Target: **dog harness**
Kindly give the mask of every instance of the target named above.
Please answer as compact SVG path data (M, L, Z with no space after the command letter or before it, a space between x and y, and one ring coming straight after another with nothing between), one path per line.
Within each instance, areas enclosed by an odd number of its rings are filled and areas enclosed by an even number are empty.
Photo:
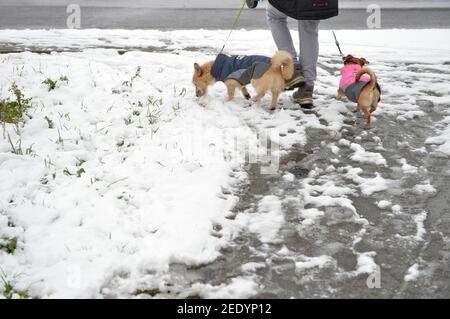
M358 64L348 64L341 69L341 78L339 86L344 92L344 93L349 100L356 103L358 102L362 89L372 80L368 74L363 74L357 83L355 77L357 73L362 67ZM381 93L381 90L379 86L377 82L377 86Z
M252 79L260 79L271 66L271 58L259 55L243 56L228 56L223 54L219 54L214 63L211 70L211 75L218 81L224 82L231 79L238 81L242 85L249 85Z

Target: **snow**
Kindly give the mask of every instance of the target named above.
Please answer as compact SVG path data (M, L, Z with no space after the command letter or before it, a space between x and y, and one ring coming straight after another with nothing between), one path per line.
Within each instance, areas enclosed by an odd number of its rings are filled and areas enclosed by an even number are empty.
M251 277L240 277L238 278L233 278L229 284L223 284L218 286L214 286L209 284L195 284L192 286L191 293L198 293L201 297L211 299L247 299L251 297L256 294L258 290L258 286Z
M340 139L338 142L339 145L344 146L350 147L351 143L351 142L345 139Z
M420 194L428 193L429 194L434 194L437 192L436 188L431 185L429 181L424 182L426 183L416 185L414 188L415 191Z
M362 168L357 168L347 167L346 169L347 173L345 175L346 178L356 183L361 190L362 194L366 196L369 196L377 192L380 192L387 189L395 186L399 182L392 180L386 179L381 176L377 171L374 178L364 178L359 175L364 172Z
M298 218L306 228L323 218L362 222L350 197L361 194L367 197L397 186L399 182L382 177L388 164L381 153L369 152L361 146L359 140L341 138L339 133L345 125L344 118L351 104L337 101L321 105L325 97L336 93L339 58L330 31L320 32L321 62L317 87L318 111L319 116L291 109L287 93L280 98L286 108L268 114L269 99L265 98L260 105L249 104L239 97L233 102L225 102L225 86L217 83L203 101L196 100L191 81L193 63L210 60L226 38L227 31L88 30L0 30L0 44L52 50L52 54L37 54L29 52L4 54L0 56L0 96L12 97L8 90L13 80L33 102L30 117L17 135L10 124L6 128L14 145L21 141L22 148L32 150L31 155L14 155L7 139L0 138L0 239L18 237L18 248L13 255L0 250L0 265L17 289L27 289L32 297L63 298L101 298L112 283L122 275L129 278L127 293L117 292L118 296L129 296L145 274L152 273L157 279L166 274L171 264L202 265L213 262L241 231L254 233L265 244L277 243L285 220L282 207L285 199L272 195L258 198L256 214L242 212L233 220L226 218L238 201L232 190L247 178L243 168L246 157L235 149L235 141L249 149L252 156L257 156L258 144L257 134L273 128L280 137L280 153L296 144L304 145L307 141L306 128L333 131L337 142L331 148L336 166L329 166L325 172L312 171L295 195L299 198ZM378 71L386 71L377 62L422 64L425 59L429 66L437 68L448 60L449 46L450 30L380 30L346 31L338 31L340 43L347 52L367 57ZM383 100L375 116L385 114L401 120L426 116L411 98L417 89L404 86L401 82L379 78L386 83L388 96L406 96L403 102L395 105ZM195 284L191 288L205 298L249 298L258 292L254 277L234 277L222 285ZM226 53L273 55L274 46L269 32L239 30L232 34ZM450 116L440 123L442 129L426 142L440 152L450 155ZM297 270L326 266L333 262L330 256L308 257L296 261ZM374 251L359 254L357 273L374 272ZM449 79L445 74L423 74L422 86L426 87L434 80L442 82L435 90L446 93L444 86ZM423 240L425 232L426 212L413 217L417 227L416 240ZM60 82L51 93L42 82L47 78L57 79L65 74L69 83ZM431 193L437 192L428 180L415 186L416 192ZM338 157L347 152L356 166L340 167ZM402 208L384 199L377 206L399 213ZM399 163L405 173L414 173L417 169L401 158ZM449 103L446 96L429 97L433 103ZM242 269L251 272L263 265L247 263ZM130 87L124 83L132 78L140 66L141 72ZM360 164L373 166L376 173L365 173ZM284 184L297 180L293 174L284 174ZM342 175L340 183L325 177ZM220 237L214 229L215 224L221 225ZM56 52L59 48L69 48L71 52ZM401 79L403 70L391 75ZM378 137L375 142L380 145L386 137Z
M338 146L337 148L337 146L333 144L334 145L330 145L331 150L333 154L338 155L340 150Z
M419 268L419 264L417 263L413 264L408 270L407 274L405 275L404 280L405 282L416 281L420 274Z
M390 201L382 200L378 202L377 205L380 209L386 209L390 207L391 207L392 203Z
M441 123L446 126L438 136L428 138L426 141L427 145L428 144L438 145L437 150L438 151L450 156L450 116L447 116Z
M402 207L399 205L393 205L391 208L393 213L395 214L399 214L402 210Z
M241 266L242 271L245 272L254 272L261 268L264 268L266 264L262 263L250 262L252 263L247 263Z
M304 270L317 267L320 268L326 267L329 264L334 262L334 260L329 256L323 255L325 256L311 257L303 256L300 261L296 261L295 265L296 267L295 271L298 273Z
M401 168L404 173L407 174L414 174L418 172L418 171L417 167L411 166L413 165L408 164L406 159L400 159L399 162L402 166Z
M80 53L53 54L48 56L25 53L5 57L10 63L2 64L2 73L12 77L2 79L2 96L8 95L8 83L13 80L36 101L32 116L18 136L8 128L13 144L20 139L24 148L33 145L34 156L13 155L6 140L0 141L2 182L0 183L1 211L7 211L10 219L25 230L18 236L24 249L22 260L15 260L10 256L1 256L4 270L11 273L21 272L32 273L26 279L32 293L54 297L69 297L94 296L111 269L126 265L131 273L148 269L164 272L170 263L202 264L210 262L219 256L218 248L224 245L224 239L212 237L212 222L227 224L225 216L235 203L233 198L219 198L223 187L230 187L229 172L241 162L239 158L229 161L225 160L222 152L227 150L218 128L228 128L231 135L244 133L238 127L236 118L227 116L227 108L208 109L198 106L190 96L180 95L184 88L190 91L191 61L188 57L155 53L148 60L148 54L133 52L120 57L116 52L108 50L93 50ZM47 77L56 78L63 74L69 75L69 83L49 92L41 82ZM135 81L132 89L120 94L112 94L112 88L123 87L122 82L130 79L138 66L142 66L142 76ZM80 271L82 278L74 289L67 289L66 281L68 269L73 265ZM161 105L149 105L146 100L152 96L156 99L163 99ZM159 113L156 123L149 123L147 112ZM22 76L13 73L16 64L25 66ZM48 127L45 116L54 122L55 130ZM86 172L77 177L76 173L81 167ZM34 282L45 281L45 289ZM156 82L153 74L162 74ZM44 73L35 72L41 66ZM161 93L157 87L166 88ZM170 56L171 65L166 62Z
M424 224L427 218L428 214L427 212L423 212L418 214L413 218L415 223L416 223L417 231L415 236L415 240L419 241L423 241L426 233L426 228L425 230Z
M258 212L250 215L238 215L238 222L247 226L250 232L257 234L258 238L264 243L276 242L278 232L284 221L284 217L281 208L281 202L278 197L270 195L261 199L258 204Z
M312 224L320 217L324 216L324 212L316 208L312 208L310 209L305 209L301 211L301 216L303 219L302 224L303 226L307 226Z
M384 166L386 165L386 161L382 155L378 153L369 152L364 149L363 147L358 144L352 143L349 147L355 152L350 158L354 161L367 164L383 165Z
M81 48L103 46L115 48L134 47L149 47L153 46L180 51L193 46L217 49L221 47L228 31L204 30L199 31L183 30L168 31L148 30L101 30L97 29L75 30L0 30L0 42L7 44L19 43L29 47L37 46L45 48L51 48L57 46L63 46L71 48ZM392 30L375 30L339 30L337 34L342 47L348 51L358 52L360 55L368 57L382 53L384 58L392 62L402 62L411 61L421 63L420 58L426 55L429 63L446 62L445 53L449 48L449 42L440 40L449 38L450 30L445 29L415 30L396 29ZM268 31L254 30L250 31L239 30L233 33L226 49L238 53L244 53L250 50L261 53L269 53L273 52L272 40ZM330 31L320 32L321 54L336 54L336 49L332 35ZM415 41L410 40L413 33ZM398 54L400 49L403 54ZM247 45L251 41L252 45Z
M307 224L312 223L317 217L322 215L324 211L318 209L325 207L330 207L345 208L343 209L335 209L338 211L342 211L342 216L335 216L340 219L344 219L359 218L351 200L347 197L355 192L351 188L344 186L336 185L333 181L325 180L317 180L313 177L315 172L312 172L309 178L306 178L302 183L303 188L299 190L300 195L303 199L305 205L313 205L315 208L303 210L301 214Z
M374 258L376 256L376 252L364 252L366 253L361 253L358 255L357 262L357 268L355 272L357 274L372 274L376 272L379 266L375 263Z

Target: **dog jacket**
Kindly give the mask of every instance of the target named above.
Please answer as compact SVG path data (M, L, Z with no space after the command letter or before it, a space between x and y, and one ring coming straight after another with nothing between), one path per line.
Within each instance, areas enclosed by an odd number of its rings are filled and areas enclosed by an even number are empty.
M225 81L231 79L238 81L242 85L248 85L252 79L260 79L271 66L271 58L257 55L245 56L228 56L223 54L219 54L216 59L212 67L211 74L215 79L217 81Z
M349 100L356 103L358 102L361 92L365 86L369 83L371 79L368 74L363 74L357 83L355 77L357 72L362 68L359 64L348 64L341 69L341 78L339 86L344 92L344 93ZM377 88L381 91L381 90L377 82Z

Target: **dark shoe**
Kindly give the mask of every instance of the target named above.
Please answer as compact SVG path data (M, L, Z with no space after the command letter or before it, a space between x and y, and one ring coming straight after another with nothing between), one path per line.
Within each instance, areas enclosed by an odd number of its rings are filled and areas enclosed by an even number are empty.
M294 64L294 72L293 77L285 82L285 90L288 91L293 90L302 86L305 84L305 80L301 72L301 66L298 64Z
M314 88L313 86L309 86L303 85L293 94L293 100L294 102L299 104L301 108L308 109L312 109L314 108L313 95Z

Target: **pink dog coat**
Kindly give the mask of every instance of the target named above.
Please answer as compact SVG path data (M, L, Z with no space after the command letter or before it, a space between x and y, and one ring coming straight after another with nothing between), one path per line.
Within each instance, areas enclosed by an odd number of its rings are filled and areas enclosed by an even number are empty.
M345 94L350 101L357 102L359 99L360 94L362 90L367 84L371 79L369 75L367 74L362 75L358 83L355 78L358 71L363 68L358 64L346 64L341 70L341 78L339 88L343 90Z
M346 87L356 82L356 81L355 77L357 72L363 68L358 64L348 64L343 67L340 72L341 72L341 76L342 76L340 81L339 88L345 90L345 86ZM365 74L361 77L360 81L365 82L369 82L370 80L370 76L366 74Z

